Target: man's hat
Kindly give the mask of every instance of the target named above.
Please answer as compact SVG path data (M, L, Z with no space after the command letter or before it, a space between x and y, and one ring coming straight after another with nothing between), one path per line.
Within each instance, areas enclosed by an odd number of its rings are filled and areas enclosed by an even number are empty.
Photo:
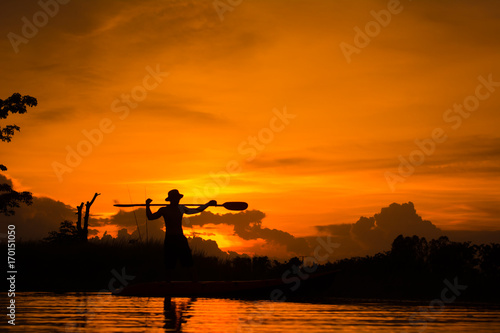
M182 193L181 195L177 189L174 189L168 192L168 197L164 200L167 201L178 200L182 198L183 197Z

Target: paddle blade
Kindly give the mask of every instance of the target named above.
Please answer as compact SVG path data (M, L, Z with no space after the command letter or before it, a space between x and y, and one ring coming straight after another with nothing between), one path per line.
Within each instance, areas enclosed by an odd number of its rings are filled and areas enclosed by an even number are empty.
M222 205L222 206L227 209L229 210L238 211L244 210L248 208L248 204L245 202L227 202Z

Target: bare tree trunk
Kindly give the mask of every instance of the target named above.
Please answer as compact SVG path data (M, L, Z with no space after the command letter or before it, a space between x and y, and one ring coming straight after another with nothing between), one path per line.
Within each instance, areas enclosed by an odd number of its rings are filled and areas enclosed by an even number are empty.
M78 238L79 240L83 240L83 232L81 223L82 221L82 212L84 203L83 202L79 205L81 206L77 206L77 218L78 216L76 227L77 225Z
M89 222L90 208L94 202L97 196L101 194L99 193L95 193L93 199L89 202L88 200L87 203L85 205L86 207L84 219L84 224L82 232L82 240L85 242L87 242L88 238L88 230ZM84 203L82 203L81 208L83 204Z

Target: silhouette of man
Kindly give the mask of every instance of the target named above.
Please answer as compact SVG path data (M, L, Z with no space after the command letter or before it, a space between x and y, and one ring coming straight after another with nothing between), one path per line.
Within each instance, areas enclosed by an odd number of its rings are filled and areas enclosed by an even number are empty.
M154 220L163 216L165 223L164 260L166 271L166 281L171 282L172 271L175 267L179 259L181 265L190 269L191 275L193 281L197 280L196 273L193 269L193 260L191 251L186 238L183 233L182 224L183 214L195 214L203 211L210 206L214 206L218 203L214 200L193 209L179 204L180 199L183 197L176 188L168 192L168 196L165 200L171 203L165 207L161 207L156 213L152 213L150 207L151 199L146 199L146 215L149 220Z

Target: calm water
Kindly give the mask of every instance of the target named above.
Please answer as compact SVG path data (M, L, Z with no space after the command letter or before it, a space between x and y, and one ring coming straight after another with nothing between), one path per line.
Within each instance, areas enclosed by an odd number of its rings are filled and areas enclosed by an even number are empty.
M447 305L444 309L434 312L424 312L429 309L428 305L376 303L330 304L320 304L220 299L201 299L173 298L169 301L161 298L118 297L97 293L56 295L47 293L18 293L16 297L16 326L6 325L5 316L0 324L2 332L6 326L13 332L204 332L346 332L500 332L500 309L492 307ZM6 303L4 295L2 299L2 309Z

